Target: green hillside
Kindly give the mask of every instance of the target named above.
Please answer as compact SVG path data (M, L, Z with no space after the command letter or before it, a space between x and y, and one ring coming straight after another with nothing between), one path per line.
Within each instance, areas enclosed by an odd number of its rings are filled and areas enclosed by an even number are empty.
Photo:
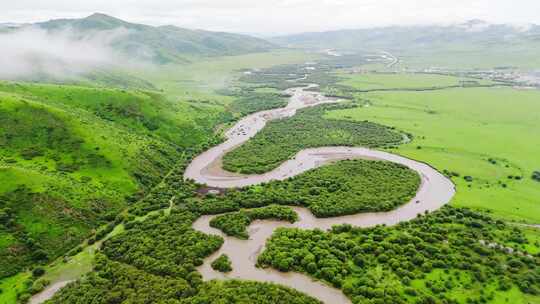
M188 57L236 55L269 50L276 47L264 40L243 35L236 34L186 29L173 26L165 26L157 27L127 22L107 15L97 13L83 19L60 19L36 24L37 26L50 32L71 31L79 38L87 38L101 33L110 34L117 29L116 37L112 39L111 44L115 49L138 59L150 60L157 63L182 62L188 61Z
M79 243L99 225L112 220L119 211L154 185L174 166L187 147L194 147L212 134L201 121L206 121L206 125L211 125L216 118L209 109L198 116L192 115L195 110L187 103L172 103L159 94L145 91L130 91L69 86L0 82L0 179L4 181L0 185L0 277L9 276L36 262L47 262L62 254Z

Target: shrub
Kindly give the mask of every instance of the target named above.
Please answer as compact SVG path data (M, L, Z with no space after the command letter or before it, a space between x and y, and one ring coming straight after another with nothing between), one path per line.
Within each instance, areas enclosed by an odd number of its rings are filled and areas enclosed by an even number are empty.
M32 274L35 277L39 277L45 274L45 269L41 267L37 267L33 269Z
M38 147L29 147L27 148L22 150L20 153L23 158L27 160L30 160L36 157L43 156L44 154L43 150Z
M214 270L222 272L228 272L232 271L231 261L230 260L228 256L224 254L222 254L222 255L212 262L211 266Z

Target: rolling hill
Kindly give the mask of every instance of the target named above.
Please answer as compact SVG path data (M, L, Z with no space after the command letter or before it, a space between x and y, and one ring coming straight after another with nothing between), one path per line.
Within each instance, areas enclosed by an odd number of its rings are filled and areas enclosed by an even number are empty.
M210 109L195 116L193 108L188 104L171 102L158 93L147 91L133 91L65 85L36 84L0 81L0 200L0 279L17 273L29 266L50 261L72 248L94 232L97 227L114 219L118 212L151 189L176 165L181 163L188 150L204 142L211 132L201 123L191 120L198 118L210 124L217 119Z
M156 27L147 25L131 23L103 14L96 13L85 18L79 19L60 19L34 24L29 26L43 29L51 33L60 33L68 31L75 37L79 39L86 39L100 33L110 34L115 33L109 42L113 48L133 58L151 61L155 63L186 62L190 57L211 56L236 55L257 52L268 51L276 46L264 40L248 36L228 33L186 29L173 26L164 26Z
M416 48L449 44L475 44L479 45L502 44L507 44L521 42L540 41L540 26L532 25L520 27L502 24L490 24L480 20L472 20L462 24L447 26L399 26L319 32L305 33L295 35L276 37L270 40L283 46L313 48L329 48L354 50L361 49L366 50Z

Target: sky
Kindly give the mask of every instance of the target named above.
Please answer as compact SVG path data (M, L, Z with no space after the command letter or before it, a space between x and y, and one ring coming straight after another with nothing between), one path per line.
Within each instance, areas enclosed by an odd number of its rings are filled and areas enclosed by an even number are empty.
M14 1L0 0L0 23L17 22L15 23L44 21L56 18L81 18L96 12L108 14L128 21L153 25L166 25L170 24L182 27L263 35L275 35L315 31L321 31L395 25L440 24L458 23L473 19L481 19L491 23L510 23L520 25L532 23L540 24L540 0L157 0L18 0Z

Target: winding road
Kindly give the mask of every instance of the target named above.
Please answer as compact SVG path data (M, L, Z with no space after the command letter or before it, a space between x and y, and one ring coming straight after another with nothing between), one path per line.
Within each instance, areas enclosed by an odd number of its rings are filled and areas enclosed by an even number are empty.
M355 215L331 218L315 218L307 208L293 207L299 216L299 221L293 224L275 221L255 221L249 228L249 240L242 240L227 236L220 231L210 227L209 223L213 216L203 216L192 225L195 229L205 233L222 236L225 241L221 249L205 259L204 264L198 268L205 280L218 279L242 279L278 283L303 292L326 303L350 303L349 299L338 289L299 273L285 273L272 269L260 269L255 267L257 256L263 251L267 240L277 227L296 227L306 229L328 229L337 224L350 224L356 226L367 227L381 224L392 225L415 218L419 213L436 210L448 203L455 193L454 184L448 179L429 165L390 153L363 148L339 147L326 147L302 150L294 157L268 173L257 175L242 175L224 171L222 167L222 156L244 143L257 134L271 120L293 116L297 110L326 103L336 103L340 100L325 97L319 93L308 91L304 88L295 88L286 91L292 96L287 106L283 108L259 112L248 116L241 120L226 133L227 141L208 150L195 158L186 170L184 177L212 187L227 188L241 187L276 180L283 180L334 161L348 159L361 159L384 160L402 164L417 172L421 177L422 181L416 195L411 201L392 211L375 213L363 213ZM226 274L214 271L209 264L221 254L228 254L234 270Z

